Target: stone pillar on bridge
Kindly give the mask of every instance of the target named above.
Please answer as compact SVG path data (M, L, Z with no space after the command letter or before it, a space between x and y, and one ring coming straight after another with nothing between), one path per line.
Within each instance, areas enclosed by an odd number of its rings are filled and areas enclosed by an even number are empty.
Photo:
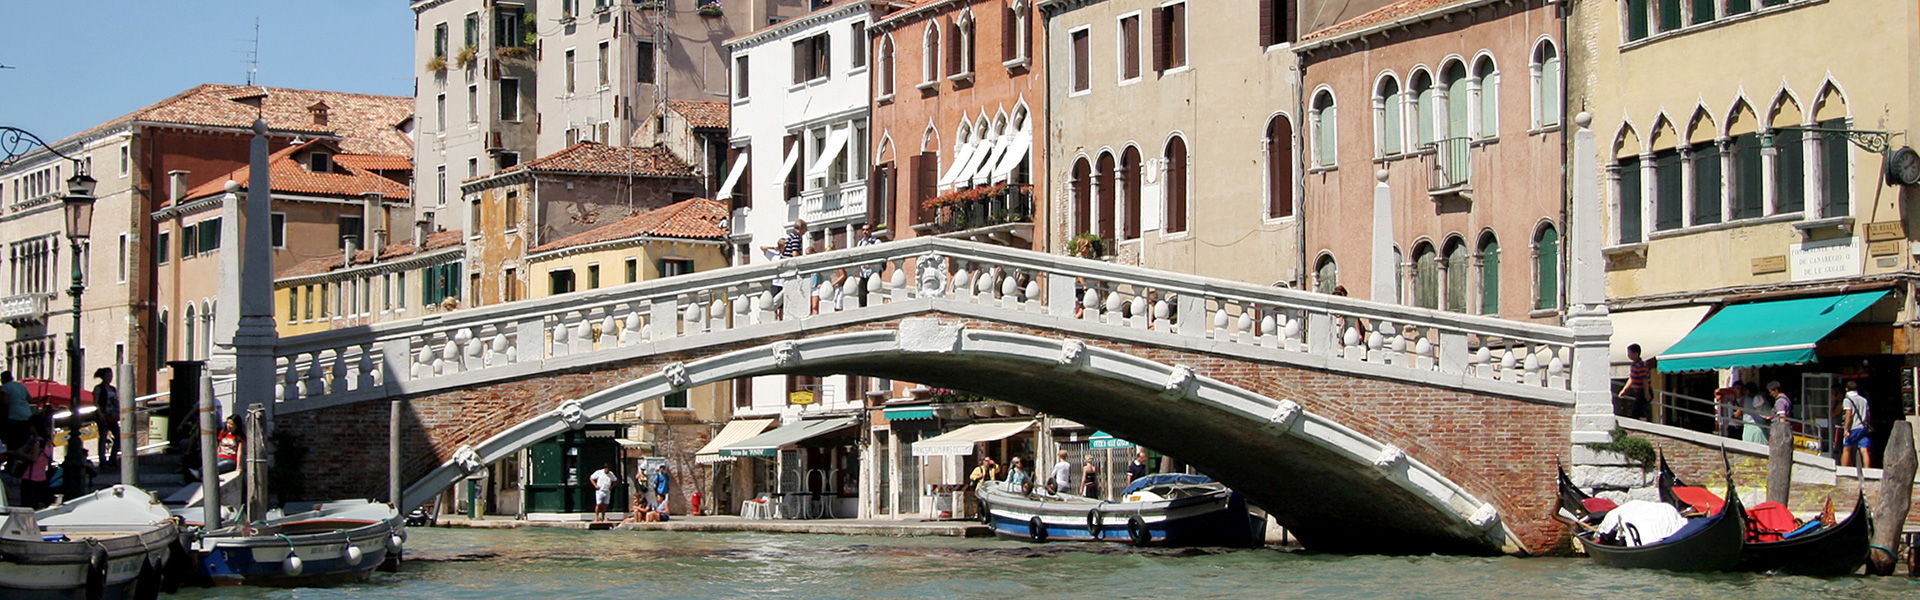
M1592 116L1583 112L1574 117L1575 128L1571 153L1571 205L1566 226L1569 241L1567 301L1569 305L1566 322L1574 335L1572 387L1576 401L1571 432L1571 442L1575 444L1608 442L1616 425L1613 411L1610 372L1609 343L1613 332L1606 300L1602 226L1594 134L1590 128Z
M229 181L223 198L222 237L227 248L220 255L220 280L216 298L215 347L207 363L212 379L230 381L214 389L230 414L244 414L246 405L258 403L266 407L263 422L271 429L274 404L276 332L273 312L270 237L271 185L266 121L255 120L250 150L250 177L244 193L236 182Z
M1394 255L1392 204L1391 187L1387 182L1389 175L1388 170L1382 169L1376 173L1377 184L1374 189L1372 252L1370 271L1371 286L1369 299L1377 302L1398 303L1398 280L1399 267Z

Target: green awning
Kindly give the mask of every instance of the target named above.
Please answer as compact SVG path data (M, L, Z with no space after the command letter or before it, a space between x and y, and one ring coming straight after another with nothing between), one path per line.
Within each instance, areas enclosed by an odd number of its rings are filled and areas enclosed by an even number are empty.
M1812 362L1817 342L1889 293L1877 291L1733 305L1723 308L1658 357L1658 368L1662 373Z
M855 425L859 419L855 417L843 417L805 420L778 428L724 447L719 450L720 457L773 457L780 449L814 437L826 434Z
M908 407L888 408L883 410L884 416L890 421L921 420L933 419L935 415L935 409L929 406L912 406Z
M1117 438L1103 431L1096 431L1093 435L1089 437L1090 449L1120 449L1131 448L1136 445L1131 442Z

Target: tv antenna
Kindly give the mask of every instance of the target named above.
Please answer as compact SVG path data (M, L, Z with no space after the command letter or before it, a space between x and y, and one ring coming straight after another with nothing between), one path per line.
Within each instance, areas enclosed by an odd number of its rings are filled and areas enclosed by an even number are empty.
M254 34L252 40L252 49L248 54L248 58L245 62L249 65L246 77L246 85L251 86L255 85L259 61L259 19L256 15L254 22Z

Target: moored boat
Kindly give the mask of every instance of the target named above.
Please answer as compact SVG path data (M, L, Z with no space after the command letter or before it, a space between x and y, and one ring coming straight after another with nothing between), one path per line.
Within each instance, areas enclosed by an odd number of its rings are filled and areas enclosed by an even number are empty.
M1244 546L1257 544L1259 531L1243 497L1205 476L1165 474L1144 477L1123 491L1124 501L1114 502L1066 494L1028 493L1002 482L989 482L975 491L982 504L983 518L999 536L1036 542L1055 541L1112 541L1143 545L1180 546Z
M1737 569L1745 571L1832 577L1853 574L1863 567L1870 552L1872 527L1870 512L1863 493L1858 493L1852 513L1836 523L1818 523L1784 532L1777 532L1750 525ZM1662 457L1660 465L1659 490L1661 500L1673 503L1685 503L1679 490L1686 487Z
M178 523L151 494L138 488L116 485L40 511L15 507L7 508L4 524L0 524L0 596L12 600L102 598L153 598L162 591L176 588L187 567Z
M308 511L267 519L251 526L230 526L205 533L192 547L200 568L201 584L212 585L302 586L366 580L381 564L397 560L404 537L404 525L397 510L388 504L359 500L323 503Z
M1649 543L1634 545L1603 535L1582 520L1583 530L1574 533L1589 557L1595 564L1619 568L1642 568L1675 571L1724 571L1733 569L1739 562L1745 535L1745 519L1737 498L1732 498L1730 483L1727 509L1708 516L1689 519L1686 525L1670 535ZM1581 519L1589 516L1586 500L1590 497L1574 486L1562 468L1559 474L1559 490L1562 507Z

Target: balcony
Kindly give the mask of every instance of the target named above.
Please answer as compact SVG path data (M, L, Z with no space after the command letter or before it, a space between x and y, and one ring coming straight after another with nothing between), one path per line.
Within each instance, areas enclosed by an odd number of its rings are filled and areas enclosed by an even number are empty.
M11 323L37 322L43 321L47 313L48 300L52 298L52 294L30 293L0 298L0 322Z
M1432 162L1432 172L1429 182L1429 195L1433 197L1456 195L1466 198L1471 198L1471 139L1467 137L1455 137L1444 139L1427 145L1422 148L1429 151Z
M1032 185L1001 184L953 191L922 202L914 229L924 235L936 235L1006 246L1030 245L1033 237Z
M867 189L863 183L811 190L803 193L797 205L799 211L795 218L804 219L810 223L836 223L863 218L867 211Z

